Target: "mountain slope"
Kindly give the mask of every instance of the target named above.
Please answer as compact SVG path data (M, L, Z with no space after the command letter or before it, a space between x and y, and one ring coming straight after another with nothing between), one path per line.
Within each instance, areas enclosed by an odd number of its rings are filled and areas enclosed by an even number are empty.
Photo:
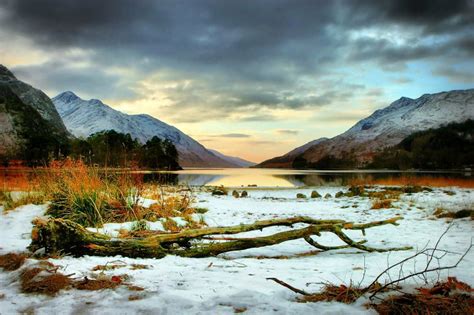
M72 92L68 91L60 94L53 98L53 102L69 131L76 136L81 137L86 137L94 133L105 130L114 130L121 133L130 133L133 138L137 138L140 142L144 143L154 136L172 141L179 153L179 162L181 166L188 167L237 167L239 166L221 158L212 153L199 143L176 128L150 116L145 114L135 115L128 115L112 108L96 99L84 100L80 98Z
M4 160L15 159L25 160L29 163L44 163L51 153L57 154L61 148L67 141L69 134L64 126L60 117L50 99L42 92L17 79L6 67L0 65L0 155Z
M412 133L438 127L453 122L463 122L474 117L474 89L458 90L433 94L426 94L416 99L403 97L383 109L375 111L372 115L358 122L351 128L342 134L323 142L311 146L296 157L309 165L316 163L324 158L331 157L338 159L352 159L360 166L371 161L375 153L385 148L396 145L406 137ZM286 167L291 167L295 157L286 163ZM266 161L259 165L265 167L269 163Z
M248 161L238 157L228 156L221 153L217 151L212 149L207 149L217 156L231 163L235 164L240 167L248 167L256 165L256 163Z
M301 146L296 148L282 156L272 158L261 163L257 165L257 167L274 168L292 168L292 163L296 157L303 153L308 149L313 146L321 143L328 140L328 138L320 138L309 142Z
M1 84L7 87L25 104L33 108L45 120L51 125L52 131L57 136L64 137L69 135L66 128L51 99L43 92L17 79L12 72L2 65L0 65L0 84Z

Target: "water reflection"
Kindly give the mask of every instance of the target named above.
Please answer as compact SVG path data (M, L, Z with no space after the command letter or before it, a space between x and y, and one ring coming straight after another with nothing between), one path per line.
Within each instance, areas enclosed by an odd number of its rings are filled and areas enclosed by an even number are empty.
M387 178L408 177L421 177L425 176L433 177L466 178L465 174L453 172L449 173L443 172L413 172L353 170L343 171L309 171L276 169L188 169L171 173L178 175L177 178L178 183L192 186L198 186L205 185L209 186L244 187L252 186L265 187L290 187L313 186L336 185L345 185L359 181L377 180Z
M390 184L397 184L397 180L405 180L402 184L406 183L406 179L416 178L419 183L422 178L421 185L430 185L437 181L439 186L458 185L462 187L474 187L474 179L471 172L413 172L352 170L342 171L310 171L279 169L186 169L181 171L171 172L138 171L131 172L148 183L197 186L210 186L243 187L253 186L264 187L290 187L336 185L348 185L356 182L363 183L373 183L379 180L386 180ZM26 189L36 172L29 170L4 170L0 171L0 184L3 189ZM127 170L117 171L117 173L129 172Z

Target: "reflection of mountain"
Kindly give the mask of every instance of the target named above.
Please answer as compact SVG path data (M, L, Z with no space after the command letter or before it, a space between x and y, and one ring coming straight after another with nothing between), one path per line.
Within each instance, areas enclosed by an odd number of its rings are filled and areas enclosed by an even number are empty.
M207 185L213 182L215 182L223 178L228 176L224 175L217 175L197 174L179 174L178 177L178 182L181 184L185 184L191 186L202 186Z

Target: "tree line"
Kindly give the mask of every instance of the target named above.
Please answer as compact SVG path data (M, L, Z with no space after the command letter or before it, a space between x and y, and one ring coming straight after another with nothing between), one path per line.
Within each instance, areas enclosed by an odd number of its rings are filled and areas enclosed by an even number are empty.
M371 168L408 169L461 169L474 167L474 120L470 119L462 123L453 123L434 129L414 133L407 137L394 147L388 148L377 154L374 158L372 163L367 167Z
M117 132L113 130L108 130L95 133L84 139L80 138L75 138L62 141L43 135L37 137L33 137L26 143L22 154L10 157L4 156L2 162L6 167L11 159L19 159L25 162L29 166L46 166L51 160L69 157L76 159L81 159L91 165L97 165L105 167L135 167L151 169L157 169L176 170L181 168L178 162L178 151L172 142L167 139L163 140L155 136L142 145L137 139L133 139L130 134L125 134Z

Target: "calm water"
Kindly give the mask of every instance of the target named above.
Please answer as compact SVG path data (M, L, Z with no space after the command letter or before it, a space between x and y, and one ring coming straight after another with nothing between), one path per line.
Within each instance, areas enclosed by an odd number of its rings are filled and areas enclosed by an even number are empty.
M195 186L207 185L208 186L245 187L251 186L266 187L292 187L311 186L334 185L344 185L349 183L354 180L361 180L395 178L402 176L422 176L456 178L472 178L472 173L422 172L377 171L356 170L338 171L320 171L277 169L243 169L189 169L173 172L167 174L161 173L149 173L145 175L145 179L151 180L161 176L169 176L168 179L180 184Z
M278 169L188 169L172 172L143 171L135 172L142 175L145 182L157 182L171 184L178 184L194 186L200 186L205 185L209 186L244 187L254 186L261 187L291 187L312 186L335 185L345 185L349 184L355 180L362 182L377 180L391 179L401 177L426 177L430 179L439 177L474 180L472 173L463 172L409 172L387 171L350 170L344 171L325 171ZM0 170L0 185L5 186L14 185L16 177L30 178L35 172L30 171Z

